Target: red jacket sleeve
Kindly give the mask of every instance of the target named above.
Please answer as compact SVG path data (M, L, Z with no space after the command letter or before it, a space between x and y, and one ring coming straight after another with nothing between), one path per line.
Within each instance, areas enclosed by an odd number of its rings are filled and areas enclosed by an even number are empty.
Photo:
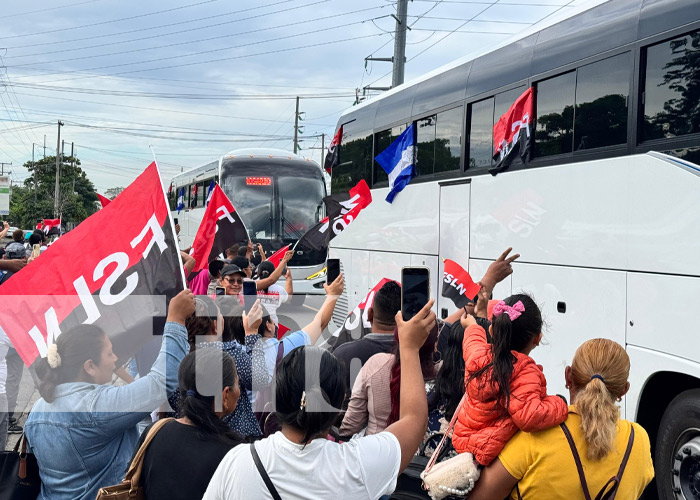
M490 351L490 347L486 340L486 335L484 329L480 326L475 324L468 327L464 332L463 345L463 356L465 364L469 365L470 358L474 355L482 355L484 348Z
M519 361L524 364L511 382L511 396L508 410L514 422L520 430L527 432L534 432L550 428L560 424L566 420L568 413L568 404L558 396L546 396L546 383L540 369L532 359Z

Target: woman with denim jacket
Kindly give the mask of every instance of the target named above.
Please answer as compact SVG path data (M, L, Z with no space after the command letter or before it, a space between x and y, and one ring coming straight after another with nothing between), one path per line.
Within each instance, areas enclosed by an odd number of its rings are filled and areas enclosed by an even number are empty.
M136 424L165 401L167 392L176 390L178 366L189 350L185 320L194 310L194 296L188 289L171 299L160 352L150 372L145 376L128 385L118 387L110 385L117 358L112 351L110 339L99 329L90 325L82 325L61 334L49 349L48 356L38 362L37 373L41 381L39 390L42 397L34 406L26 422L25 433L38 462L42 484L40 498L55 500L68 499L93 500L100 488L121 482L138 438Z

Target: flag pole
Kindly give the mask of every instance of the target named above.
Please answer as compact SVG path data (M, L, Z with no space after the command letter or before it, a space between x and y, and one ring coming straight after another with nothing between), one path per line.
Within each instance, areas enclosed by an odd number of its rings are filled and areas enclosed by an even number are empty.
M149 145L149 149L150 149L155 163L157 164L157 158L153 147L150 143Z

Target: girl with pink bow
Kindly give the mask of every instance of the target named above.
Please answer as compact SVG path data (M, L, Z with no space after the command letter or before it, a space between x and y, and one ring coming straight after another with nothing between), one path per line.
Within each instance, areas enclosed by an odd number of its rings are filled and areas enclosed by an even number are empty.
M497 303L493 308L493 318L490 328L492 344L487 343L486 331L476 323L473 316L463 315L461 322L464 328L463 354L465 362L465 384L467 395L466 402L460 409L452 440L455 449L460 453L470 452L481 466L486 466L496 458L506 443L519 429L528 432L538 431L559 425L567 418L568 408L565 398L547 395L546 381L541 367L528 355L541 342L542 318L539 308L529 295L517 294Z

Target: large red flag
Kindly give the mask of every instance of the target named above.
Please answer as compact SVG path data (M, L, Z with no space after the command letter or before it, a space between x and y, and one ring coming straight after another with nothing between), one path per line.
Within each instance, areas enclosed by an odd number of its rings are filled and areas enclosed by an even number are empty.
M111 201L110 199L97 193L98 200L100 201L102 208L105 208Z
M285 254L289 249L291 245L286 245L268 257L267 260L268 261L273 263L275 267L279 266L280 263Z
M201 223L193 243L192 256L196 262L193 272L202 270L207 268L209 263L214 260L228 248L235 244L249 240L246 228L229 199L218 184L214 188L211 199L206 209Z
M343 127L341 126L336 133L331 143L330 143L324 164L324 168L328 174L332 175L332 171L334 167L338 166L340 162L340 147L342 139L343 133Z
M39 357L45 357L49 347L60 334L80 324L92 324L102 329L112 340L114 352L124 361L152 338L150 332L161 333L165 320L166 301L183 289L182 264L165 195L157 167L153 162L140 176L109 205L91 216L48 248L40 258L30 263L1 286L0 326L7 333L22 359L29 366ZM95 235L110 235L106 238L96 238Z
M529 160L531 149L531 129L534 118L533 113L533 88L529 87L500 118L493 128L494 150L493 159L497 160L497 164L488 170L493 176L509 167L518 154L524 164Z

